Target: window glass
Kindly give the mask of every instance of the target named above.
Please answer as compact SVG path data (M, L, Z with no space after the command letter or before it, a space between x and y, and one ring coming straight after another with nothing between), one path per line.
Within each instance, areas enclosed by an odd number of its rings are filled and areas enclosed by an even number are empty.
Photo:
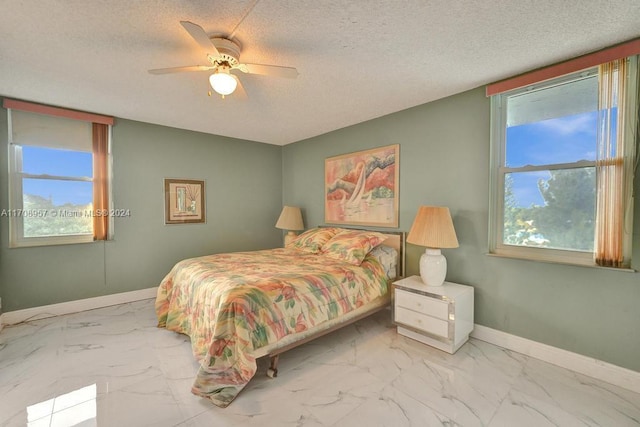
M24 238L80 235L93 233L92 209L93 193L93 182L82 180L93 176L92 153L62 149L64 150L33 146L23 146L22 151L22 168L24 173L43 176L40 178L22 178L23 205L25 213L22 217ZM69 179L56 179L51 176L64 177Z
M93 175L92 168L92 152L87 152L55 149L35 146L22 146L22 172L30 174L44 174L57 176L78 177L90 177Z
M505 175L503 244L510 245L581 251L594 251L595 217L595 167L564 169L539 172L510 173Z
M63 236L87 234L92 234L93 230L91 191L92 193L92 183L88 182L60 181L31 179L24 179L23 208L26 214L22 215L24 238ZM47 196L43 196L46 189L51 189Z
M569 163L584 160L595 160L596 150L598 84L597 75L584 78L580 77L562 83L530 90L507 97L507 111L505 159L505 167L519 167L527 165L547 165L557 163Z
M33 237L64 236L80 234L92 234L93 230L92 211L92 198L93 186L92 182L44 179L23 178L23 209L25 213L22 217L24 234L25 238Z
M506 97L507 113L502 171L504 183L502 194L503 217L502 244L507 245L582 251L592 251L594 246L595 220L595 166L598 118L597 103L598 86L597 76L578 75L573 78L504 96Z
M539 122L549 119L577 115L597 110L598 106L598 85L597 68L565 78L558 79L518 91L509 95L507 107L508 111L506 126L510 127L533 122Z
M505 165L509 167L520 167L528 165L547 165L559 163L569 163L583 161L594 161L596 156L597 111L550 119L506 128L506 147L505 152L506 156Z

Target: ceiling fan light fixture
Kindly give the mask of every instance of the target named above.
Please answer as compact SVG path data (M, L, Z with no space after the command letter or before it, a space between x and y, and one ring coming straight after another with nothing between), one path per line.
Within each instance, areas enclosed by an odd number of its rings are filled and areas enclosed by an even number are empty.
M237 81L227 72L222 71L218 71L211 75L209 79L211 86L214 90L214 91L223 96L228 95L234 92L237 86Z
M242 47L233 37L239 24L236 27L228 37L209 36L202 27L189 21L180 21L180 23L190 36L205 52L210 65L193 65L147 70L152 75L184 72L194 72L209 71L214 73L209 78L211 88L208 92L210 97L213 90L224 98L238 90L240 98L247 98L242 84L235 74L229 74L233 70L237 70L242 73L296 79L299 73L295 68L275 65L248 63L240 63L239 60ZM249 10L250 12L259 0L254 0Z

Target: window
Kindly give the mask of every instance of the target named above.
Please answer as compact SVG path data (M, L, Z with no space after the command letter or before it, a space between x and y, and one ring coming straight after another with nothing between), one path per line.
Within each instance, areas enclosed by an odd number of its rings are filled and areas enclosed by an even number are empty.
M4 106L8 108L9 130L9 209L3 209L0 214L9 218L10 247L34 246L90 242L96 240L106 240L109 236L109 216L103 214L109 211L109 169L109 125L86 120L93 119L92 115L5 99Z
M637 123L637 57L581 70L570 74L492 95L490 252L500 255L556 262L619 267L627 266L630 260L632 204L631 200L633 177L635 134Z

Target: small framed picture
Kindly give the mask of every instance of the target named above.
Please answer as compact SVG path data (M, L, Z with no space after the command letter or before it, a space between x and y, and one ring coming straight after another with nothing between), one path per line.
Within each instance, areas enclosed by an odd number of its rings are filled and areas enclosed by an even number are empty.
M181 179L164 179L165 205L165 224L201 223L205 223L205 183L203 180Z

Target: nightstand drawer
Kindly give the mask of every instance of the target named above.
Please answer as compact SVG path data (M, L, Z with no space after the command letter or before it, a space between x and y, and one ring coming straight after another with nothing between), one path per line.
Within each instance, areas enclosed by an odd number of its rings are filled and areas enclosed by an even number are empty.
M395 295L395 301L396 307L402 307L421 313L426 313L431 316L445 320L448 320L449 308L448 302L441 301L421 295L404 291L396 288Z
M395 321L397 322L441 337L448 338L449 325L447 321L438 319L401 307L395 307Z

